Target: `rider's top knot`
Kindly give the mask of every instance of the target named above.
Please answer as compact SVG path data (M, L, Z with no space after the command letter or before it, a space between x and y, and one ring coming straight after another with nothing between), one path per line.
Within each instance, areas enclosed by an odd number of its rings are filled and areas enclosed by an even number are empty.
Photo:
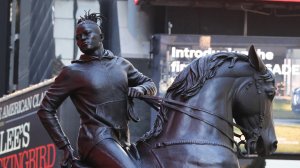
M80 17L77 22L77 25L84 24L96 24L100 27L102 22L104 18L100 13L90 13L90 9L89 11L85 11L85 15L84 16L80 16Z

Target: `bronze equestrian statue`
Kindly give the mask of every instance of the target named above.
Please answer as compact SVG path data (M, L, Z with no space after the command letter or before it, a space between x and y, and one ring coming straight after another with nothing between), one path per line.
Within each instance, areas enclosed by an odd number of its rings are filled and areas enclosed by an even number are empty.
M97 22L102 17L98 14L87 14L79 20L76 29L76 37L77 45L83 53L78 60L73 61L71 65L64 67L47 92L38 111L38 116L54 142L58 148L64 151L65 161L69 158L75 159L72 148L68 139L62 130L56 114L56 110L63 101L69 96L71 99L80 115L81 122L78 139L78 144L80 159L88 163L93 167L135 167L134 163L123 149L130 147L128 123L129 118L136 119L133 113L127 111L128 96L133 97L137 97L143 95L156 95L156 88L151 79L141 73L127 60L121 57L116 56L110 51L103 48L103 35Z
M96 23L99 18L97 14L86 14L78 23L76 31L76 38L78 46L84 54L71 65L64 68L46 94L38 114L41 120L57 147L64 151L64 161L61 167L67 167L67 163L71 163L73 167L119 167L132 168L136 167L147 168L179 168L186 167L190 168L197 167L207 168L230 167L239 167L237 154L242 155L256 153L261 156L268 155L276 150L277 144L272 117L271 104L275 95L274 76L265 66L262 61L257 55L253 46L250 48L248 56L236 53L218 53L199 58L195 60L179 74L167 92L164 98L154 97L156 89L151 79L141 74L124 58L117 57L107 50L103 49L102 43L103 37L101 31ZM134 114L127 111L127 95L131 97L137 97L147 102L159 111L153 128L137 141L135 146L128 143L128 135L127 118L135 118ZM81 124L78 142L80 161L73 155L72 149L57 120L56 109L67 96L70 96L80 114ZM240 136L233 132L233 127L238 127L246 138L238 143L234 140L234 136ZM241 146L245 146L245 151L241 151Z
M178 75L172 84L168 89L165 98L151 97L145 97L144 100L161 107L153 128L140 139L137 143L137 148L140 154L139 165L143 168L150 168L155 167L166 168L170 167L180 168L184 167L193 168L199 167L204 168L234 168L239 166L237 155L244 155L256 153L260 156L270 155L277 149L277 142L272 117L272 101L276 93L274 76L265 66L262 61L257 55L253 46L251 45L248 56L236 53L218 53L199 58L195 60ZM239 128L244 135L246 140L241 140L239 143L234 140L234 136L241 137L233 132L233 127ZM241 150L242 147L246 148L246 152Z

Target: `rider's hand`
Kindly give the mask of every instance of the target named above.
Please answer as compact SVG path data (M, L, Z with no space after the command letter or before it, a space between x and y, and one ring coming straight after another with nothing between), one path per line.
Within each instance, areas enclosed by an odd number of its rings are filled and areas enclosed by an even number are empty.
M77 160L79 159L75 157L74 154L74 150L70 145L66 145L66 146L62 148L62 149L64 153L63 158L61 162L61 166L62 168L66 167L66 168L68 167L68 163L70 163L75 160Z
M143 95L144 95L146 90L142 87L141 86L137 86L135 87L129 87L128 92L128 96L131 97L139 97Z

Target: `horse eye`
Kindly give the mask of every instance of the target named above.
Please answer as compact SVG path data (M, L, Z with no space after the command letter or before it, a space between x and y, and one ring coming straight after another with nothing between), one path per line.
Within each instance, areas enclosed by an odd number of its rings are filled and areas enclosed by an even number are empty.
M266 93L269 97L274 97L276 93L276 91L274 90L267 90Z

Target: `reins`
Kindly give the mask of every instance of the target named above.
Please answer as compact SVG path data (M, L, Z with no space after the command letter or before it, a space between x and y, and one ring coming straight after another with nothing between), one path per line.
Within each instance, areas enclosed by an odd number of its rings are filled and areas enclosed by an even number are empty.
M163 105L169 106L167 104L167 103L175 105L177 105L189 108L197 111L201 111L205 113L209 114L227 122L229 125L234 126L238 128L243 131L248 132L246 133L251 133L251 131L241 127L241 126L233 122L229 121L223 117L217 114L215 114L207 110L197 107L189 105L186 104L179 101L174 100L165 98L163 98L156 96L149 96L145 95L140 98L146 101L150 100L149 99L153 100L157 102L159 102ZM182 111L182 110L175 106L174 106L170 108L172 108L176 110Z
M208 121L205 120L194 113L191 112L178 107L179 106L185 107L194 110L203 112L220 119L224 121L230 125L231 126L237 127L239 129L243 131L251 134L254 133L254 132L244 128L237 124L231 121L229 121L223 117L217 114L215 114L207 110L197 107L189 105L186 104L178 101L166 98L164 98L156 96L150 96L144 95L139 98L143 100L151 106L156 110L159 111L159 107L162 106L169 108L187 115L195 119L199 120L216 129L224 135L229 139L236 145L238 154L242 156L244 156L245 155L241 152L240 145L242 143L238 143L230 136L221 129L217 127L213 124ZM241 137L241 135L234 133L234 136Z
M253 131L246 129L235 123L231 121L229 121L223 117L217 114L215 114L207 110L197 107L189 105L186 104L179 101L174 100L160 97L156 96L151 96L143 95L143 96L139 98L147 102L149 102L151 106L157 110L158 110L157 106L158 105L160 104L173 109L184 113L188 113L179 108L175 106L169 105L170 104L177 105L189 108L197 111L201 111L205 113L209 114L218 118L224 121L230 125L236 127L241 130L250 134L253 132ZM156 106L153 107L153 104L155 104ZM190 114L192 115L193 114L189 112L189 114Z

